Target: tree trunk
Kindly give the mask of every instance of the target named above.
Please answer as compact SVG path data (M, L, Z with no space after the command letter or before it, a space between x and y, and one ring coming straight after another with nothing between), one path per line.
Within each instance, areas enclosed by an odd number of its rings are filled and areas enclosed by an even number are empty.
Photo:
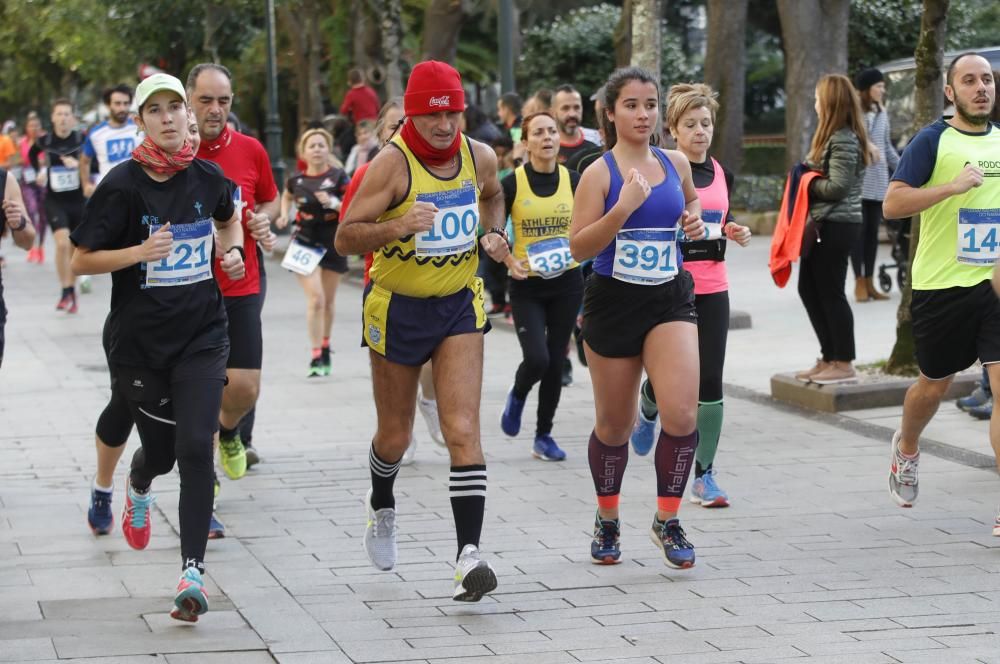
M742 147L745 94L745 55L748 0L707 0L708 28L705 64L705 81L719 92L720 107L716 120L712 151L723 164L735 173L740 173L743 152Z
M914 55L916 63L914 132L938 118L943 111L943 52L947 30L947 16L950 0L923 0L923 10L920 35ZM908 276L897 313L897 338L884 370L887 374L915 375L917 371L910 307L912 296L912 268L919 240L920 230L920 215L912 217L909 253L909 265Z
M645 69L653 73L656 80L660 81L660 60L662 48L661 31L661 0L632 0L632 51L631 64Z
M422 43L422 60L432 59L446 62L455 66L459 35L466 13L463 0L431 0L425 9Z
M281 19L287 28L286 32L293 52L298 104L297 121L299 130L309 122L321 120L323 116L323 107L320 87L321 37L317 22L310 19L318 11L315 0L307 0L292 5L283 2L276 7Z
M814 105L815 86L821 76L827 73L845 73L847 66L847 41L850 0L777 0L785 52L786 134L786 165L790 167L801 161L807 152L816 124Z
M377 20L381 37L381 51L384 58L385 78L384 85L387 98L391 98L402 95L404 91L402 61L402 33L401 16L402 12L400 0L369 0Z
M632 50L632 10L633 0L624 0L619 22L616 27L613 34L613 41L615 52L615 62L617 68L629 66L631 62Z

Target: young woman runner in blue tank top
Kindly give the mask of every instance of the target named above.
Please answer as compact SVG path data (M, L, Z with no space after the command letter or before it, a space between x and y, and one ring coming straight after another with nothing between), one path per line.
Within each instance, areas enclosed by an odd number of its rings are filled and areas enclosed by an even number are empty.
M589 445L589 461L599 503L590 555L596 564L614 564L620 561L618 499L628 455L628 441L636 416L635 396L644 368L659 398L662 427L656 447L657 507L650 535L670 566L679 569L693 567L696 555L676 516L694 458L699 377L698 341L692 276L682 269L677 243L681 234L696 240L704 236L700 205L687 158L681 153L655 147L660 91L654 77L643 69L629 68L616 71L606 83L606 109L601 119L608 151L585 171L577 189L570 232L572 256L579 261L594 257L594 274L588 278L584 300L583 338L594 390L596 421Z

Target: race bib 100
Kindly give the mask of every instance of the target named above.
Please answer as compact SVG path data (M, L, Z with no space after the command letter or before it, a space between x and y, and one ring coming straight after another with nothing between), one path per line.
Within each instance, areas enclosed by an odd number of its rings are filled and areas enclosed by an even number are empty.
M192 223L172 225L170 229L173 239L170 254L158 262L146 264L146 277L145 288L185 285L213 279L211 262L213 243L213 224L211 219L202 219ZM150 236L163 226L162 225L150 225Z
M1000 255L1000 238L997 233L1000 229L1000 209L960 209L958 215L958 237L956 257L958 263L978 265L992 265Z
M569 240L565 237L556 237L536 241L528 245L526 251L530 270L547 279L559 276L573 265L573 259L569 247Z
M678 273L676 234L676 229L632 229L618 231L615 242L615 251L612 276L621 281L643 285L658 285L672 280Z
M464 253L475 246L479 219L478 204L475 187L470 186L459 189L437 192L418 194L415 200L433 203L438 209L431 230L414 235L415 248L417 255L448 255Z

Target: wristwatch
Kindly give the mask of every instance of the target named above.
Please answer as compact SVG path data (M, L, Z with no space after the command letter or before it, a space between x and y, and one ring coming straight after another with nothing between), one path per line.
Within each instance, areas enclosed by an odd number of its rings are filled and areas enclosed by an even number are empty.
M490 229L486 234L496 234L502 237L504 241L509 243L509 239L506 230L502 227L498 226Z
M25 216L21 215L21 224L16 227L11 227L12 232L17 232L21 231L26 227L28 220Z
M245 251L242 246L235 245L224 251L224 255L234 250L239 251L241 258L245 263L246 257Z

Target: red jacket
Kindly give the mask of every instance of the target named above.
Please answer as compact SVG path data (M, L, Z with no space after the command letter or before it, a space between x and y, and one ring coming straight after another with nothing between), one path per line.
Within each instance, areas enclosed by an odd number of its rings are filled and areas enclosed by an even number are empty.
M340 114L350 117L353 125L367 119L373 120L377 119L380 109L380 104L377 94L374 89L366 85L352 87L346 94L340 109Z
M803 234L809 211L809 186L812 180L823 174L817 171L808 171L804 165L798 165L792 169L787 177L777 222L771 244L769 267L774 281L778 287L785 287L791 275L792 264L798 260L801 251ZM795 200L789 200L793 195Z

